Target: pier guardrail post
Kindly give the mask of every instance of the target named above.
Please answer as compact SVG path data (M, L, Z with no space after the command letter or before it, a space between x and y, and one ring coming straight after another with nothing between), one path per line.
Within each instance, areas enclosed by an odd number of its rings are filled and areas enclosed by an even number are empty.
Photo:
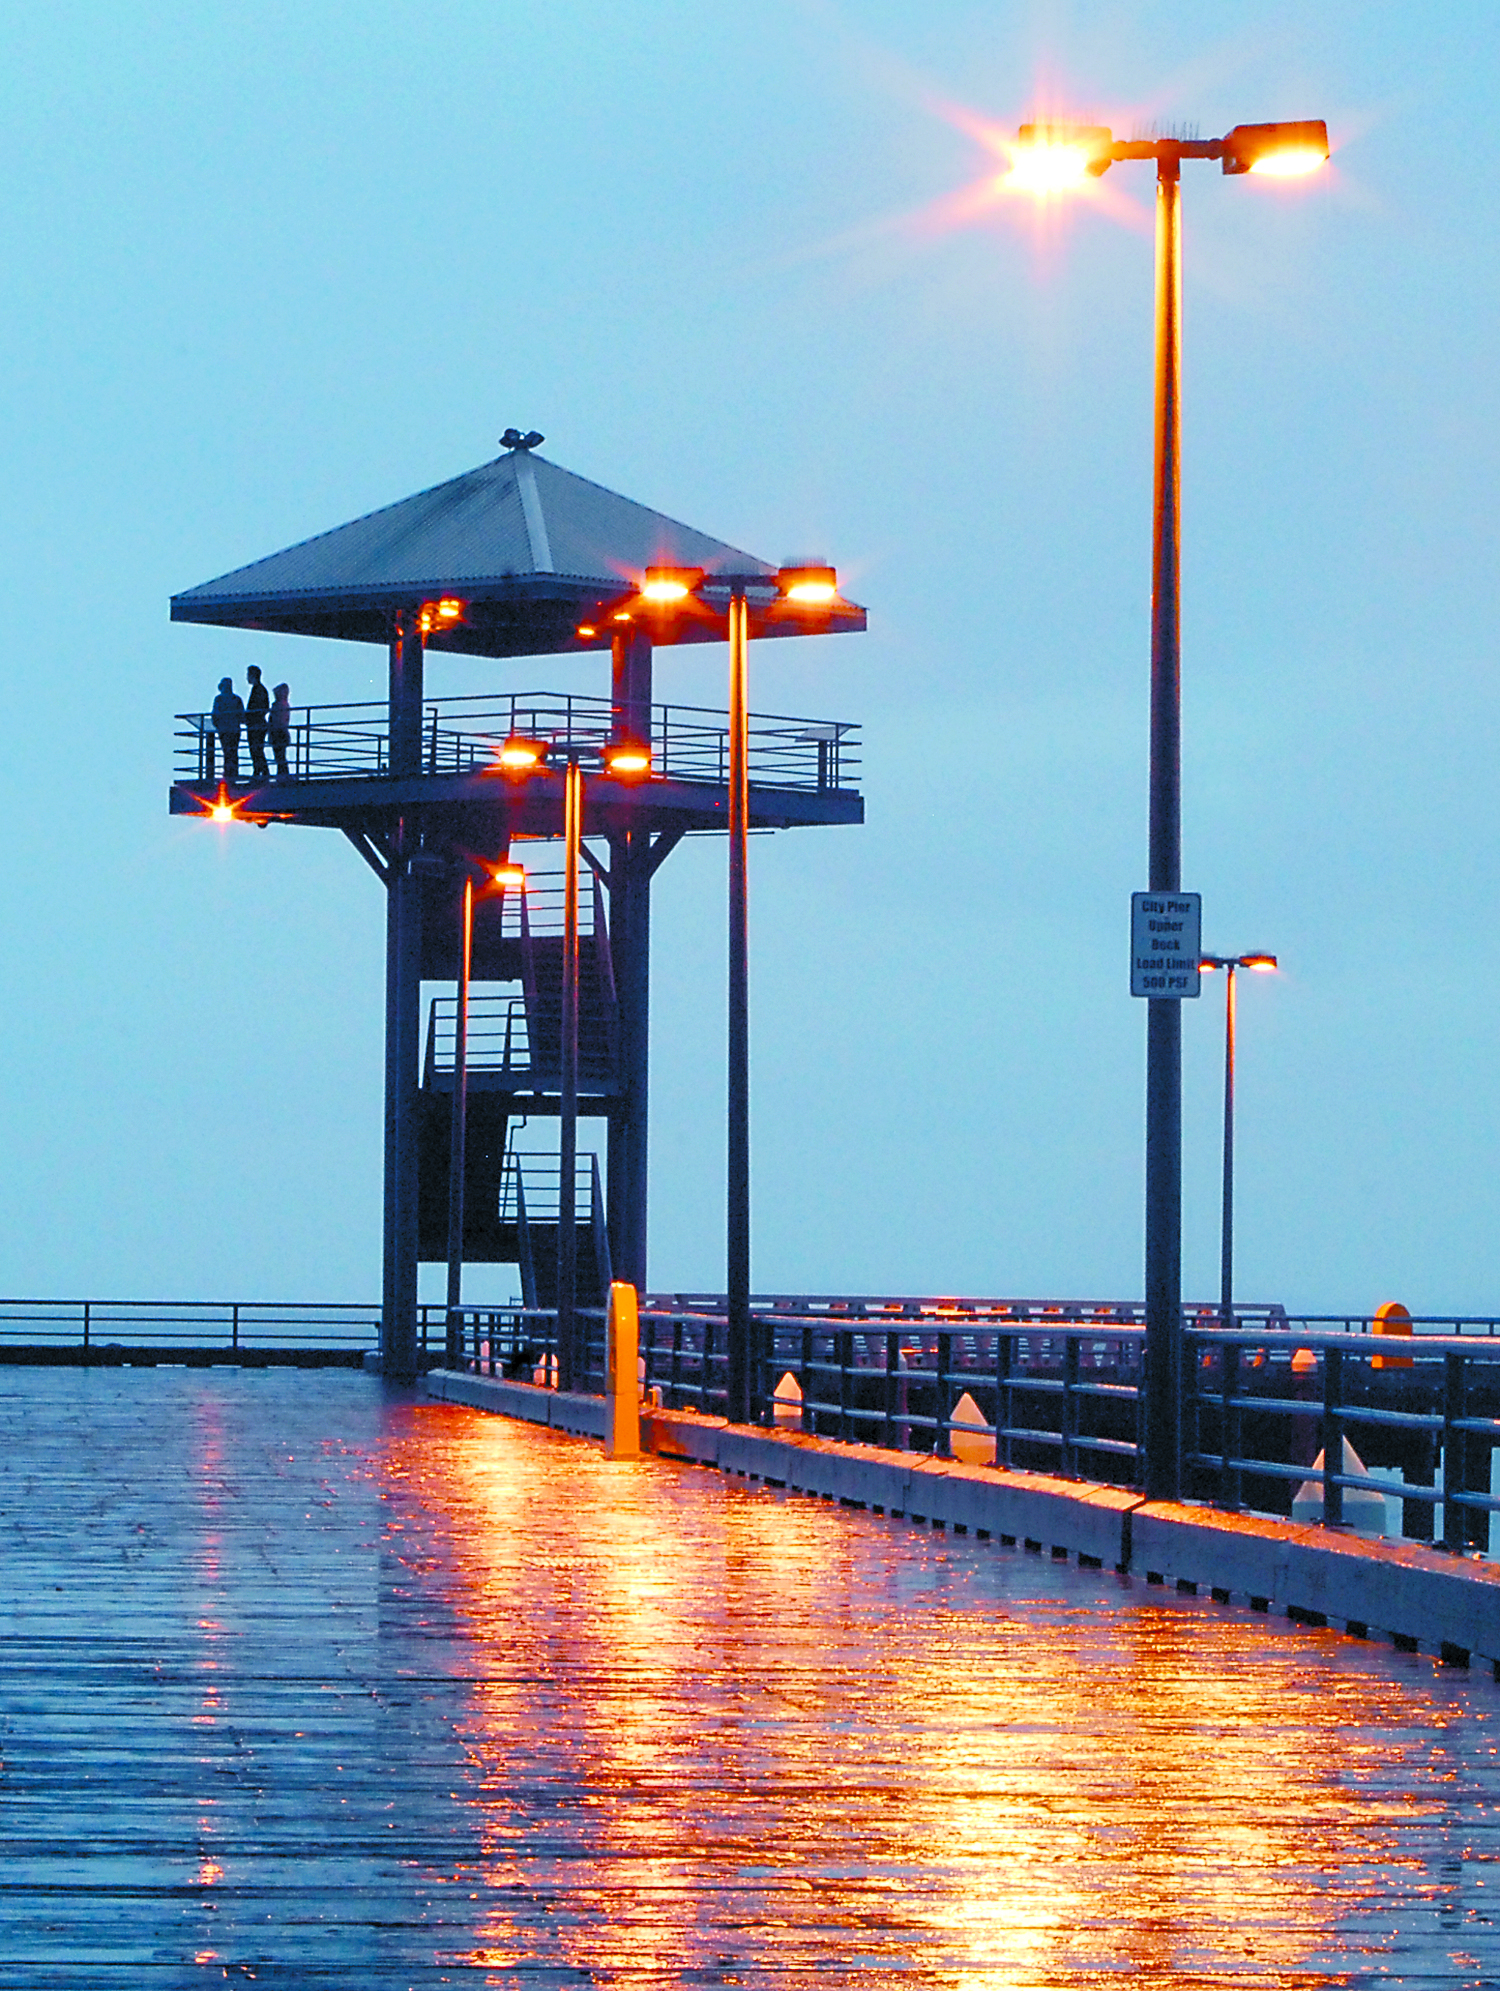
M1442 1547L1453 1553L1462 1553L1465 1545L1466 1510L1458 1498L1466 1490L1467 1470L1467 1435L1459 1426L1466 1413L1467 1384L1466 1359L1461 1353L1448 1353L1444 1359L1445 1372L1442 1479L1444 1495Z
M1078 1466L1076 1440L1078 1433L1078 1389L1080 1361L1080 1337L1074 1333L1064 1336L1064 1365L1061 1419L1061 1470L1064 1477L1078 1477Z
M1342 1369L1342 1350L1325 1348L1323 1352L1323 1405L1321 1423L1321 1436L1323 1455L1323 1525L1332 1528L1343 1526L1343 1488L1336 1478L1343 1468Z
M996 1463L1009 1469L1012 1465L1012 1441L1008 1433L1013 1426L1013 1380L1019 1337L1009 1332L1002 1332L997 1335L995 1352L997 1403L996 1430Z
M952 1360L952 1333L941 1330L937 1336L937 1360L935 1390L936 1425L933 1450L938 1457L951 1458L951 1432L952 1402L951 1378Z
M1239 1394L1241 1345L1237 1342L1223 1344L1221 1355L1221 1437L1220 1506L1231 1512L1238 1512L1242 1503L1241 1473L1237 1462L1241 1454L1241 1411L1238 1399Z

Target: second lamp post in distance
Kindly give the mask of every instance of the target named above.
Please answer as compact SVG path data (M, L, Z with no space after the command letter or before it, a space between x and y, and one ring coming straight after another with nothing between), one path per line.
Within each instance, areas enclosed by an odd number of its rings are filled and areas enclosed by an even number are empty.
M1225 971L1226 977L1226 1019L1225 1042L1221 1229L1221 1324L1226 1331L1233 1329L1233 1191L1236 1046L1236 971L1243 968L1256 972L1273 972L1277 967L1277 956L1263 952L1231 957L1204 954L1199 961L1201 972Z

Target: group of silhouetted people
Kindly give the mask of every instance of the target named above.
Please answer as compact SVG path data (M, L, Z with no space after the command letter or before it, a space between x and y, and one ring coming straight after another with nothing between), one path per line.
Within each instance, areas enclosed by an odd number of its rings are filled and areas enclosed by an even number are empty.
M222 752L224 782L235 785L239 779L239 747L241 730L245 733L251 761L251 780L264 782L271 778L266 756L268 741L275 759L277 780L291 780L287 757L290 740L289 685L281 683L268 695L259 668L251 665L246 672L250 687L244 701L234 691L232 678L221 678L210 719Z

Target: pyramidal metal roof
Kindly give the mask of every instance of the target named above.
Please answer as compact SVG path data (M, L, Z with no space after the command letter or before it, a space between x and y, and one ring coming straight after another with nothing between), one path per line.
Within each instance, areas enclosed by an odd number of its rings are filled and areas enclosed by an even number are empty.
M493 656L528 655L593 647L576 636L578 622L637 584L647 565L696 566L709 572L774 575L772 565L518 447L473 470L172 597L171 619L385 643L391 610L449 597L465 602L462 622L433 631L431 646ZM689 623L674 640L715 640L716 630ZM863 627L863 614L838 626Z

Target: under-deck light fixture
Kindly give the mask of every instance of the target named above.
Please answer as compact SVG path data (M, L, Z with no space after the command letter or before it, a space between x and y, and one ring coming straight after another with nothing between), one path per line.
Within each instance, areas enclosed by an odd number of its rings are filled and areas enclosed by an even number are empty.
M590 640L596 638L598 633L596 626L588 623L580 623L577 627L575 633L580 640Z
M435 630L453 626L463 620L467 604L458 598L446 597L434 602L423 603L419 615L419 627L424 636L430 634Z

